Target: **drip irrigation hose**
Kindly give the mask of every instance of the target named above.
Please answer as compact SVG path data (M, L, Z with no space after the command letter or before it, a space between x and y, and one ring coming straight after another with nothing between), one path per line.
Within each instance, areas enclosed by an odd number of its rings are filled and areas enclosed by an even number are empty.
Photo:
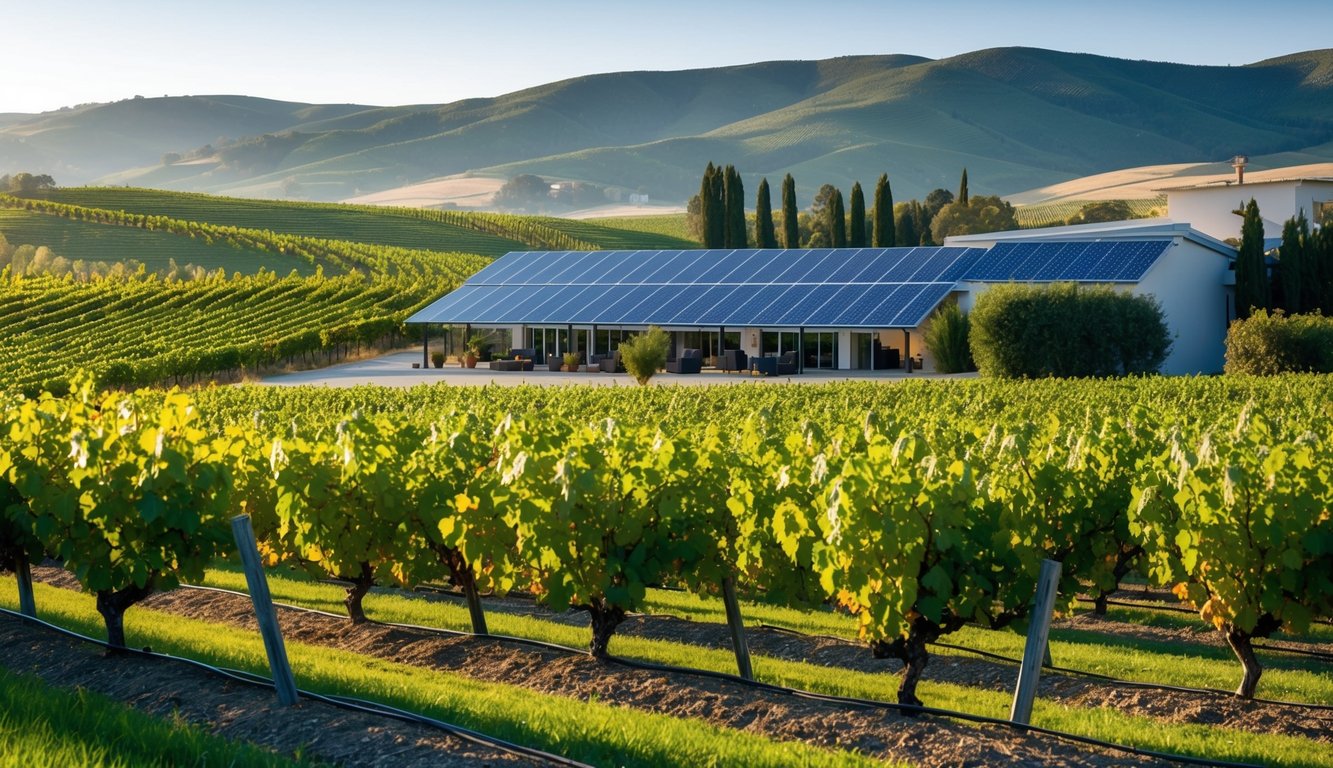
M378 703L346 696L326 695L299 689L298 694L305 698L347 710L380 716L433 728L465 741L518 756L569 768L594 768L589 765L569 758L511 742L421 714ZM127 647L119 650L132 655L169 661L196 668L225 679L270 689L275 687L271 679L250 672L211 665L194 659L141 649ZM42 627L73 639L111 649L111 645L105 641L84 635L60 626L0 607L0 615Z
M1214 688L1176 686L1167 684L1125 680L1104 674L1064 667L1043 665L1043 669L1065 674L1095 679L1121 686L1145 689L1233 697L1235 692ZM1012 664L1022 664L1021 659L956 644L932 642L933 646L961 651L986 658ZM829 640L857 646L862 644L843 638L830 635L815 635L792 629L764 623L759 623L758 627L772 631L788 634ZM1333 711L1333 705L1258 698L1248 699L1256 703L1323 711Z
M1194 609L1178 605L1166 605L1149 602L1118 599L1109 599L1105 602L1110 605L1176 613L1189 614L1193 615L1198 613ZM1333 626L1333 619L1316 618L1311 619L1312 623L1328 626ZM1078 602L1089 603L1096 603L1095 599L1082 597L1078 597Z
M924 714L982 724L1001 726L1015 731L1028 732L1104 749L1188 765L1215 766L1219 768L1260 768L1254 764L1215 760L1155 751L1102 740L1038 726L1018 724L1008 720L937 708L820 693L743 678L734 674L607 656L607 661L631 668L681 674L725 681L747 687L800 698L862 709L892 710L909 715ZM399 623L368 620L368 623L453 637L466 637L511 642L572 655L591 656L590 651L537 640L497 634L479 635L472 632ZM273 605L296 611L333 617L346 622L348 616L276 602ZM246 593L221 588L182 585L183 588L216 592L249 598ZM799 635L795 630L785 630Z

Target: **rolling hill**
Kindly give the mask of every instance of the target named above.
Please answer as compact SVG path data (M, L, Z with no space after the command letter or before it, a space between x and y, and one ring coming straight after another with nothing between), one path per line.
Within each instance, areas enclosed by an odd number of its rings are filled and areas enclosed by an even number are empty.
M28 117L6 115L0 122L0 171L49 172L63 185L88 181L258 197L339 200L463 174L502 178L525 172L647 193L655 200L680 202L692 193L708 160L735 163L750 182L793 173L804 201L825 181L844 187L889 172L900 200L953 184L966 165L976 194L1011 194L1117 169L1171 163L1212 163L1242 152L1251 156L1254 168L1333 161L1333 50L1305 52L1238 67L1210 67L1130 60L1026 48L997 48L939 60L893 55L766 63L681 72L626 72L574 78L493 98L417 106L306 105L230 96L135 99ZM186 159L164 164L166 152Z

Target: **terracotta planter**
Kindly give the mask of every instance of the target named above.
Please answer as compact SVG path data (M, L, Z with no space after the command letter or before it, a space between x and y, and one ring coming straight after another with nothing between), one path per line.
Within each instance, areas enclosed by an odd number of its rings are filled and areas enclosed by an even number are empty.
M476 367L478 360L475 356L468 355L463 358L463 363L466 368L473 369Z

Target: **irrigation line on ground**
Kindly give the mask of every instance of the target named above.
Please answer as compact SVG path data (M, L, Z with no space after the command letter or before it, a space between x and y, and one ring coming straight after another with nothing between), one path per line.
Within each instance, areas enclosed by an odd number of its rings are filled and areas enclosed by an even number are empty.
M1141 601L1114 599L1109 599L1105 602L1110 605L1185 614L1196 615L1197 611L1191 608L1180 605L1172 605ZM1328 626L1333 626L1333 619L1316 618L1311 619L1312 623ZM1078 596L1077 601L1085 603L1096 603L1095 599Z
M370 701L351 697L326 695L298 689L300 696L340 708L431 727L468 742L521 757L538 760L567 768L595 768L587 764L559 755L507 741L484 733L417 713ZM246 671L214 666L191 658L127 647L116 650L143 657L170 661L194 667L227 679L269 689L275 688L273 681L269 678ZM39 619L23 615L5 608L0 608L0 615L37 625L77 640L112 649L109 643Z
M1223 761L1149 750L1039 726L1018 724L1008 720L931 707L825 694L743 678L734 674L648 662L610 656L606 661L633 668L690 675L726 681L743 686L796 697L864 709L894 710L909 716L923 714L981 724L1000 726L1015 731L1026 732L1104 749L1188 765L1215 766L1219 768L1260 768L1254 764ZM516 643L573 655L592 656L589 651L539 640L496 634L478 635L471 632L409 624L368 620L374 624L447 636ZM275 602L277 607L349 621L347 616L316 609ZM246 593L222 588L182 585L182 588L222 593L249 598Z
M1105 674L1058 666L1043 666L1043 668L1055 672L1100 680L1120 686L1187 693L1234 697L1234 692L1216 688L1179 686L1157 683L1126 680ZM932 646L962 651L986 658L1013 664L1021 664L1021 659L957 644L932 642ZM761 623L755 626L773 631L806 637L830 640L850 645L861 646L857 642L833 635L814 634L775 625ZM1257 703L1333 712L1333 705L1258 698L1248 700Z

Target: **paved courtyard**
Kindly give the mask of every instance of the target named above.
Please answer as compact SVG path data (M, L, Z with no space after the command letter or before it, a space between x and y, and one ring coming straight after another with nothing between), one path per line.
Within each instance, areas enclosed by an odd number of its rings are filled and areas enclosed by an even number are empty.
M597 372L566 373L537 370L530 372L505 372L489 370L486 363L479 363L476 369L461 368L456 362L443 368L413 369L412 364L421 362L421 350L390 353L379 357L313 370L272 375L260 380L262 384L289 386L316 385L343 387L369 384L406 387L422 384L443 384L469 386L498 385L558 385L579 384L599 386L636 386L636 382L626 374L613 374ZM835 381L862 380L890 382L921 378L965 378L976 374L946 375L927 373L906 374L902 371L848 371L812 370L796 376L753 376L746 374L706 370L699 374L683 375L660 373L651 380L652 384L661 386L684 385L804 383L825 383Z

